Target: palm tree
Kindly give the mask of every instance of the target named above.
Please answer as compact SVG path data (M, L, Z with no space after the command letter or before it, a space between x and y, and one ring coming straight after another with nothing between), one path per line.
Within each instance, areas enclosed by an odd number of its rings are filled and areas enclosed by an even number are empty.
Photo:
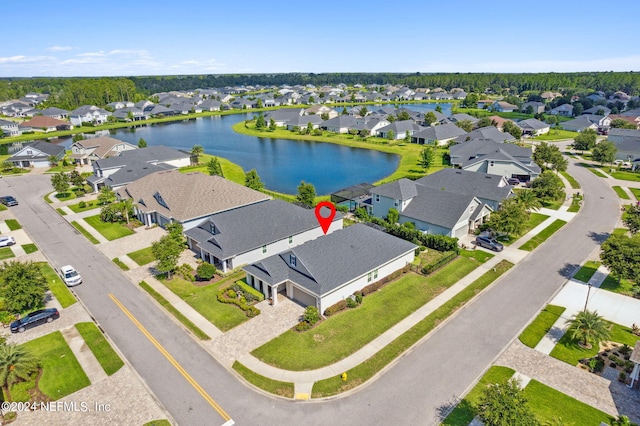
M125 217L127 225L129 225L130 221L129 220L129 215L133 208L133 206L132 199L128 198L124 198L126 199L121 200L119 204L118 203L118 208L121 214Z
M538 199L533 191L529 190L523 190L518 194L516 198L518 203L522 205L528 214L533 210L537 210L541 208L541 204L539 199Z
M191 155L195 157L196 163L199 163L199 156L203 154L204 153L204 149L202 145L199 145L197 144L193 146L191 150Z
M588 349L592 348L592 344L597 344L603 340L607 340L610 336L610 330L608 325L604 318L597 314L597 311L592 311L584 310L574 315L574 316L566 322L571 324L568 331L573 339L577 340L580 345Z
M38 370L39 366L39 360L29 352L22 346L18 346L13 344L2 344L0 347L0 384L4 390L8 400L11 401L9 389L12 385L22 380L28 379L31 374Z

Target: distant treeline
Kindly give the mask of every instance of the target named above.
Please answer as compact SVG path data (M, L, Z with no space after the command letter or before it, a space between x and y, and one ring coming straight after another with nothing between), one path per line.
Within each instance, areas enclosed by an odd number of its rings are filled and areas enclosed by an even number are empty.
M532 91L595 91L612 92L620 90L630 95L640 95L640 72L582 72L578 73L539 73L535 74L465 73L408 74L404 73L336 73L244 74L163 76L84 78L0 78L0 101L22 97L29 92L49 93L51 97L49 104L68 109L85 104L105 105L110 102L122 100L138 101L158 92L244 85L301 85L312 84L318 86L339 84L356 85L385 84L404 85L414 88L421 87L450 89L458 86L468 92L484 92L487 88L496 93L503 93L508 89L511 94Z

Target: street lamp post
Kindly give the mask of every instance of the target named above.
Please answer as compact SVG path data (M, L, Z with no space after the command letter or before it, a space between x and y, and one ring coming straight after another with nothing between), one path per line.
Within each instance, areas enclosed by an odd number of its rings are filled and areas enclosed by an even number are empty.
M584 311L585 313L587 309L588 299L589 301L590 292L592 285L590 284L588 284L588 290L585 302Z

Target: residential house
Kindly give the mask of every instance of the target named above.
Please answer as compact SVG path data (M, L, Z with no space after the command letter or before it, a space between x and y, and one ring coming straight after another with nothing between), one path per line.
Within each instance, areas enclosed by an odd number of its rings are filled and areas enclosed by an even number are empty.
M413 244L362 224L356 224L310 241L281 253L244 267L247 283L262 292L276 304L278 293L283 293L289 298L305 306L314 306L322 313L330 306L351 296L354 292L362 289L367 285L380 280L410 264L413 260L417 246Z
M401 121L396 121L378 129L377 132L377 136L382 138L398 140L403 139L408 135L410 136L424 129L425 128L417 124L416 124L414 120L405 120Z
M452 114L448 119L449 121L453 123L457 123L461 121L468 121L475 125L479 120L479 119L468 114L464 113L455 113L457 114Z
M609 140L614 143L617 149L616 155L616 159L633 162L640 162L640 135L638 131L634 131L638 133L619 136L617 134L613 141L610 137ZM623 129L614 129L617 130L625 130Z
M11 162L17 167L27 168L34 167L50 167L51 165L49 158L54 157L58 160L62 159L65 154L65 148L61 145L55 145L51 143L43 141L36 141L25 145L15 153L9 157L7 161Z
M135 103L134 106L135 107L140 109L144 111L147 111L147 108L151 109L152 107L156 105L152 102L148 100L142 100L140 101Z
M450 141L461 135L466 135L465 131L454 124L450 123L435 126L427 127L420 131L413 134L411 140L412 143L423 144L428 144L445 145Z
M209 176L199 172L182 173L177 170L166 170L149 174L121 188L117 192L119 199L131 199L137 218L147 226L157 224L163 227L172 222L177 222L181 223L185 231L197 226L213 214L219 213L268 200L269 196L218 176ZM130 152L137 152L146 150L146 148Z
M541 172L540 167L533 161L531 149L508 143L502 143L489 139L474 139L464 143L451 146L450 153L452 166L471 171L479 172L512 178L517 178L521 181L528 182L536 178Z
M188 229L185 233L189 247L203 260L212 264L224 272L242 265L254 263L272 255L283 252L306 242L324 235L313 210L306 209L280 200L269 200L215 213L195 227ZM337 212L327 231L329 233L342 228L342 214ZM328 212L324 212L326 217Z
M223 103L214 99L208 99L200 104L200 108L204 111L220 111Z
M17 136L21 134L22 134L22 132L19 127L19 125L17 122L5 120L0 119L0 129L5 136Z
M518 110L518 106L502 101L495 101L492 105L491 103L491 108L493 111L502 112L513 112Z
M612 122L617 119L626 121L630 124L634 125L639 131L640 129L640 115L632 116L634 115L615 114L611 114L607 117L611 118Z
M112 113L96 106L90 105L84 105L70 112L69 115L70 122L75 126L80 126L84 123L101 124L105 123L107 119Z
M110 107L114 110L116 110L124 108L130 108L135 106L136 105L132 102L128 101L115 101L117 102L112 102L107 104L106 107Z
M520 109L521 112L527 112L529 106L530 108L531 106L531 113L536 114L540 114L545 112L545 104L541 102L533 101L529 101L531 102L527 102L523 103Z
M314 105L304 110L304 115L320 115L327 114L328 118L329 119L337 117L339 114L337 111L330 107L323 105Z
M330 196L330 200L337 206L343 206L348 208L351 213L358 208L365 208L368 214L372 214L371 198L371 194L370 190L375 186L368 183L361 183L333 192Z
M593 107L588 109L587 109L582 112L582 115L593 115L608 116L611 112L611 111L608 107L601 105L597 105Z
M640 138L640 130L632 129L615 128L611 128L608 133L607 139L612 142L622 142L624 138Z
M320 125L324 120L322 120L321 116L317 115L304 115L300 116L297 116L286 121L287 130L293 130L297 127L301 129L307 128L310 122L313 129L318 129Z
M530 118L517 122L516 124L522 131L522 136L528 136L532 137L537 136L548 133L550 130L550 125L534 118Z
M476 129L471 132L459 136L455 139L456 143L461 143L476 139L490 139L496 142L511 142L516 140L513 136L508 133L499 131L496 127L492 126L488 126L482 128Z
M39 114L60 120L68 119L69 115L69 111L67 110L55 107L50 107L40 111Z
M573 109L574 109L573 105L566 103L568 104L563 104L556 107L550 110L549 113L552 115L557 115L562 116L569 117L573 116Z
M514 121L495 115L493 115L488 117L496 128L500 131L502 132L504 123L507 122L512 122Z
M491 107L495 101L493 100L487 99L483 99L485 100L478 100L476 107L479 109L487 109Z
M611 118L605 116L595 115L580 115L574 119L561 123L562 128L565 130L581 132L587 129L591 129L599 131L608 130L610 126L611 122Z
M158 117L171 116L179 114L179 112L176 112L174 109L166 107L163 105L154 105L146 107L143 111L152 117Z
M373 215L377 217L387 217L390 208L395 208L399 213L399 223L412 222L416 229L426 233L444 235L459 238L472 232L486 220L491 213L492 209L473 195L467 194L454 193L440 188L432 188L415 181L404 178L371 189L373 209Z
M549 101L554 99L555 98L563 96L562 95L562 94L557 92L545 91L547 92L543 92L540 96L546 101Z
M150 146L143 149L126 150L121 151L119 155L92 161L94 175L87 178L87 182L93 187L94 191L98 191L102 186L106 186L115 191L123 186L155 172L174 169L191 165L191 154L162 146Z
M320 124L320 128L327 131L335 133L348 133L348 130L356 126L358 122L354 116L344 115L340 115L325 121Z
M46 132L44 133L55 131L69 130L73 129L73 125L68 122L42 115L38 115L40 116L35 116L31 119L20 124L23 132L29 131L40 132Z
M380 116L369 115L364 117L356 117L356 124L348 130L355 130L359 132L366 132L368 136L376 135L378 130L390 124L390 122L384 118Z
M136 121L145 120L150 118L150 114L146 113L142 109L135 107L125 107L117 109L113 112L113 116L117 119L121 121Z
M266 112L264 115L265 120L268 125L273 118L275 125L279 127L286 126L289 121L303 115L305 109L299 108L283 108L285 109L280 109Z
M123 141L109 137L98 137L94 138L85 139L74 142L70 147L71 153L69 157L78 165L90 165L95 161L119 155L121 152L136 149L138 147Z

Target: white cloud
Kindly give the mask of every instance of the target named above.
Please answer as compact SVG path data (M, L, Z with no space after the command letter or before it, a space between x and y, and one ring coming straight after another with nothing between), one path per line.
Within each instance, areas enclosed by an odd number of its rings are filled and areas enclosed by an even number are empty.
M61 51L67 51L72 49L72 47L68 46L52 46L46 49L46 50L54 52Z
M56 58L45 56L33 56L15 55L17 56L5 57L0 57L0 64L21 63L30 63L44 61L49 61Z

